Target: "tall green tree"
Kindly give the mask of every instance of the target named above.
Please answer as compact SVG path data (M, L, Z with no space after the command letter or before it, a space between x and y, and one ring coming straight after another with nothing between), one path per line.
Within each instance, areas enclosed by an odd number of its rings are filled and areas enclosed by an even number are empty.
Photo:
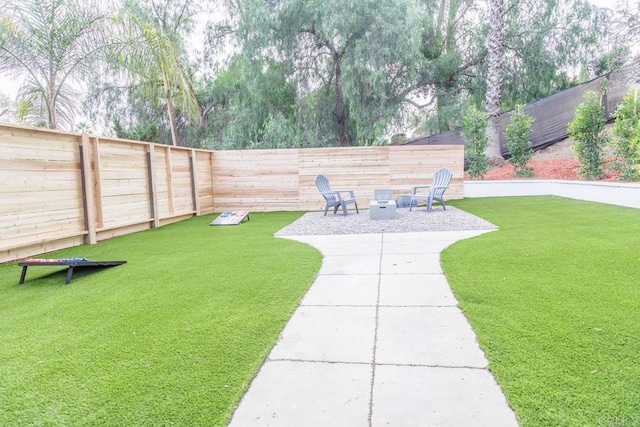
M199 127L203 119L198 101L193 85L194 78L188 58L185 41L192 31L198 11L197 5L187 0L156 0L138 1L126 0L120 20L122 32L122 47L115 56L116 66L121 67L124 74L128 79L128 94L148 104L153 108L160 108L166 113L172 145L180 145L178 130L180 118Z
M236 57L227 70L221 72L203 88L198 93L201 102L210 106L203 134L205 140L204 146L215 149L274 148L283 148L295 146L300 142L294 126L296 107L296 85L287 79L288 74L282 63L263 61L245 61L240 57Z
M502 108L507 111L515 108L516 104L527 103L541 99L571 86L576 83L573 77L574 70L603 53L602 48L608 38L608 15L603 9L595 7L587 0L519 0L508 2L505 17L505 34L504 38L505 56L503 67Z
M640 6L637 1L629 0L617 0L614 15L612 16L614 40L614 45L618 47L627 46L638 46L640 43Z
M362 0L355 2L308 0L285 0L277 2L254 0L230 1L238 20L238 37L242 44L244 54L250 58L265 57L284 60L292 64L292 76L299 85L301 99L316 92L322 92L334 102L331 112L335 125L337 145L346 146L356 143L370 143L380 139L389 122L397 117L397 88L404 84L407 73L411 72L411 64L416 57L419 40L412 10L413 2L394 0Z
M486 59L486 48L482 25L478 24L477 19L482 13L482 9L474 2L463 0L421 0L420 28L421 37L420 58L415 63L419 76L414 85L405 93L406 99L418 96L429 101L418 106L426 116L425 125L427 133L437 133L449 130L459 126L464 112L468 109L469 101L468 93L474 90L475 83L473 78L477 73L477 69Z
M604 21L606 21L604 26L608 31L608 35L603 41L603 51L584 66L587 78L593 78L612 71L640 59L638 48L640 44L640 6L635 0L617 0L608 8L603 8L598 12L605 16Z
M489 1L449 0L396 0L347 2L306 0L228 0L234 17L210 36L218 43L221 35L235 34L241 54L249 61L281 62L290 73L286 78L296 86L297 98L296 114L305 112L305 117L321 118L323 124L314 127L331 133L337 145L378 143L393 132L406 132L406 126L413 115L422 115L427 133L436 133L457 127L470 104L480 107L487 101ZM502 106L507 109L546 96L571 84L569 72L589 58L602 38L597 16L585 0L511 0L504 8L503 44L502 67ZM333 126L325 127L327 116L333 121Z
M570 86L573 82L570 72L597 55L606 35L607 16L603 10L592 7L587 0L511 0L503 3L503 54L495 57L502 61L502 72L488 79L489 70L495 68L495 60L490 60L488 47L492 23L496 22L492 15L491 0L473 2L460 0L423 0L423 33L422 59L414 65L419 69L420 77L416 82L413 93L418 93L431 102L423 103L427 132L434 133L449 130L459 125L470 103L481 108L497 91L493 89L501 85L500 96L501 111L513 109L515 105L540 99ZM487 83L502 78L502 85ZM487 93L491 88L491 97Z
M0 72L22 82L19 92L22 114L27 122L46 126L52 129L63 127L72 130L74 117L82 105L78 87L89 74L95 61L100 60L110 45L109 24L112 11L107 1L79 0L29 0L19 1L3 0L0 4Z

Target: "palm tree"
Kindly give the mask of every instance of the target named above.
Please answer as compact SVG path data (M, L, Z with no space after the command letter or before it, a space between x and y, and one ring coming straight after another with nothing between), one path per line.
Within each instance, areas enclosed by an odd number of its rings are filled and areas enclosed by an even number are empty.
M170 2L159 4L152 0L148 7L144 7L144 2L127 2L125 6L125 15L121 18L126 37L124 54L120 56L120 61L138 93L152 104L156 106L163 104L167 111L173 145L179 145L177 128L176 107L180 110L187 119L200 125L201 111L193 87L180 31L191 27L194 10L188 0L184 0L172 12Z
M502 75L502 69L504 57L504 47L503 43L504 35L504 0L490 0L490 28L488 38L487 76L486 109L490 122L487 131L489 138L489 144L485 153L490 163L501 163L503 160L500 148L500 121L501 105Z
M104 53L109 43L107 22L110 16L104 1L98 1L58 0L24 0L20 2L3 0L0 6L0 73L22 81L17 102L27 109L21 114L32 124L40 123L52 129L62 126L72 129L74 117L80 106L75 88L83 78L89 75L92 63Z

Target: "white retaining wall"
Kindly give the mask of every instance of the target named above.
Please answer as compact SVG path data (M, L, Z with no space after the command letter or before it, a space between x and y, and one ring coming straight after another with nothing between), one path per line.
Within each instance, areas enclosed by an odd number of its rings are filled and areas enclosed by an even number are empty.
M582 181L548 180L509 180L505 181L464 181L464 189L463 193L465 198L519 196L552 195L576 199L636 208L640 208L640 184L630 183Z

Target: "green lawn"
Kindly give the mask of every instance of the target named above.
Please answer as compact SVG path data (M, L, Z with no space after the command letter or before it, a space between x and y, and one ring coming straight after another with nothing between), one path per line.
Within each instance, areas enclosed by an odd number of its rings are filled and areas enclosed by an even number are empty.
M88 273L77 272L70 286L64 286L64 270L53 267L30 268L25 285L17 286L21 268L14 264L0 264L0 425L226 425L233 409L321 266L321 255L310 246L272 237L274 232L299 217L299 213L251 213L251 220L239 226L209 227L210 215L88 246L68 249L45 257L85 257L98 260L125 259L129 264ZM495 223L501 230L455 244L443 253L443 266L460 304L477 332L492 369L524 426L640 426L640 211L553 197L471 199L451 203Z
M274 232L298 218L300 213L252 213L250 221L238 226L210 227L213 216L201 217L156 229L117 238L96 245L77 247L44 256L51 258L79 256L97 260L128 260L126 265L85 273L77 272L69 286L64 285L65 271L55 267L29 268L25 285L17 286L21 268L14 264L0 265L0 426L146 425L151 426L226 425L234 408L305 292L314 280L321 263L321 253L307 245L272 237Z
M442 264L460 305L478 334L480 343L490 361L490 366L523 426L640 426L640 210L552 197L470 199L452 203L499 226L501 230L455 244L443 253Z

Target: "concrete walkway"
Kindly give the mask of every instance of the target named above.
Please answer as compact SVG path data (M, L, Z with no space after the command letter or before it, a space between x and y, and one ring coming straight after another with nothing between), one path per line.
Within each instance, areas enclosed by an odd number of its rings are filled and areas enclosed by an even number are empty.
M310 244L322 252L324 259L319 275L293 316L235 412L230 427L257 426L412 426L518 426L517 420L490 371L484 354L478 346L475 334L459 308L440 266L439 253L456 240L477 236L486 231L466 231L315 236L297 236L289 238Z

